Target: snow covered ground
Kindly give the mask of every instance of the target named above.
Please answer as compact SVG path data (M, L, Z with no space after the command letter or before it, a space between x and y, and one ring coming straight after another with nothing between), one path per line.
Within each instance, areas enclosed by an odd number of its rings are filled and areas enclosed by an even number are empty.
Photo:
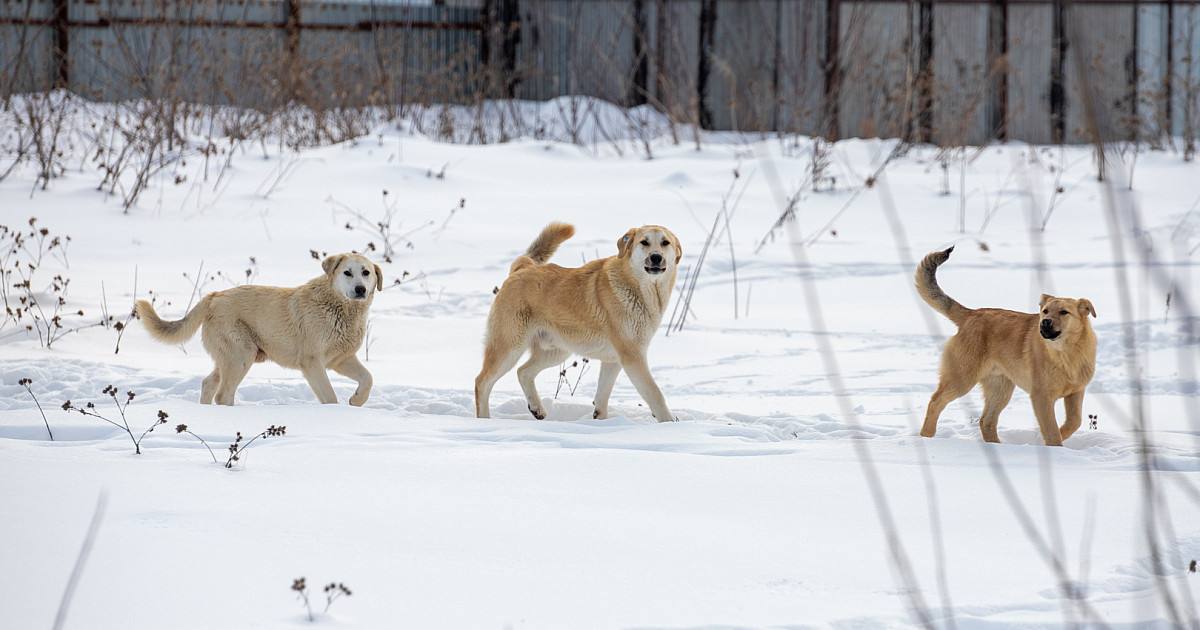
M231 409L196 404L208 360L197 339L181 348L155 343L135 320L124 334L97 326L63 336L48 350L9 323L0 336L0 628L50 627L100 493L108 505L66 620L71 628L307 627L291 580L305 575L319 614L327 582L343 582L354 591L316 620L335 627L889 627L921 623L909 604L918 600L938 627L1056 626L1069 621L1169 625L1175 613L1196 623L1197 579L1186 568L1200 553L1200 393L1193 368L1198 346L1182 307L1200 302L1200 190L1196 166L1169 152L1142 152L1132 169L1140 225L1123 215L1113 238L1090 150L1010 145L950 154L943 170L936 148L915 148L872 177L893 143L847 140L834 145L821 193L808 180L812 144L711 134L701 148L655 140L653 156L530 139L483 146L443 144L386 125L359 141L295 153L247 150L222 177L205 177L199 156L160 174L130 213L94 188L99 178L86 164L32 194L35 172L24 166L0 184L0 224L27 228L26 220L71 239L66 260L50 255L37 272L41 288L58 272L69 278L68 327L98 321L102 302L121 321L135 296L152 290L165 317L182 315L202 265L202 291L242 282L294 286L321 272L311 253L360 249L379 238L344 227L358 213L374 222L394 207L393 229L406 237L385 273L391 285L373 303L368 365L377 384L367 407L319 406L300 374L268 364L254 366ZM685 270L694 274L724 197L731 212L701 266L683 330L661 331L651 347L650 365L680 423L655 424L625 376L618 380L609 421L590 419L597 369L582 363L544 372L537 383L551 410L546 422L530 418L513 373L498 384L491 421L473 419L471 395L487 309L510 264L548 220L570 220L579 230L553 260L567 266L612 253L628 227L660 222L682 238ZM946 291L966 305L1033 310L1041 292L1091 298L1098 310L1099 362L1083 411L1099 417L1056 450L1042 447L1027 397L1019 391L1000 420L1002 445L983 446L974 420L981 405L978 391L947 408L935 440L915 437L950 323L930 316L911 286L912 263L929 250L959 245L939 276ZM104 387L137 392L127 412L137 435L164 409L170 419L147 436L137 456L123 430L59 408L67 399L117 418ZM209 442L222 460L232 437L286 424L287 436L257 441L229 471L193 436L173 431L178 422ZM832 343L849 401L834 397L818 348L820 337ZM864 472L862 450L878 473L895 539L888 539ZM1154 483L1156 555L1147 544L1146 483ZM819 293L825 329L809 318L804 272ZM787 198L799 191L795 223L771 232ZM898 542L918 590L909 592L892 542ZM55 441L20 381L26 377L45 411ZM798 268L790 244L799 235L811 266ZM1134 334L1137 366L1132 378L1122 340ZM1001 482L1007 480L1030 520L1020 520ZM894 202L903 234L890 228L886 204ZM332 376L342 402L354 385ZM1137 431L1138 400L1148 427Z

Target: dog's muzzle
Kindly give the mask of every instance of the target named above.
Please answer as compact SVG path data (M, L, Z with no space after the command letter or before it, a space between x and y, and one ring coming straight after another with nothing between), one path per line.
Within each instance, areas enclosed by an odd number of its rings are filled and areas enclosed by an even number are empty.
M663 257L659 254L653 254L648 257L647 262L644 268L647 273L654 275L661 274L667 270Z
M1040 333L1043 338L1049 340L1053 340L1057 338L1061 335L1061 331L1054 330L1052 320L1041 320Z
M359 285L355 287L354 296L352 296L356 299L365 299L367 292L365 286Z

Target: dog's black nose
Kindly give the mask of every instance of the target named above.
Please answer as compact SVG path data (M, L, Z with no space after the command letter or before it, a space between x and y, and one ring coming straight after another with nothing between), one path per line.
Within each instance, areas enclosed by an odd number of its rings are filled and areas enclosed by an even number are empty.
M655 253L650 255L650 261L653 265L657 266L662 264L663 258L662 254Z
M355 294L360 297L365 296L366 292L365 286L361 285L357 285L355 288Z
M1048 319L1043 319L1041 322L1041 328L1047 330L1051 330L1053 325L1052 320Z

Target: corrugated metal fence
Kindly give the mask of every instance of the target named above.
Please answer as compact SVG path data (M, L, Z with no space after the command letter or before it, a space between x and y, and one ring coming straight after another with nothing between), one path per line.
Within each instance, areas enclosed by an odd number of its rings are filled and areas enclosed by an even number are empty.
M867 136L905 137L947 144L980 143L997 137L1043 143L1088 141L1092 137L1084 106L1090 99L1101 136L1106 140L1194 134L1200 118L1200 5L1194 0L1131 1L1087 0L452 0L416 7L413 2L278 0L0 0L0 95L63 86L89 97L104 100L157 97L264 108L295 100L317 108L443 102L469 103L491 98L545 99L568 94L590 95L629 105L648 103L680 119L716 129L793 131L834 137Z

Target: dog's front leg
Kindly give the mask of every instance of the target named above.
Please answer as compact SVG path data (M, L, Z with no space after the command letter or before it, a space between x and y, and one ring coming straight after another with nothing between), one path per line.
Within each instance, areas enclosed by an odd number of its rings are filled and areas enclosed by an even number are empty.
M639 394L650 408L655 418L660 422L666 422L675 420L666 403L663 395L653 378L647 363L644 352L639 348L624 350L619 350L621 366L627 373Z
M602 363L594 403L593 419L604 419L608 417L608 403L617 378L621 371L621 364L617 362L607 361Z
M323 404L337 404L337 398L330 382L323 362L315 359L300 362L302 372L319 401Z
M1082 408L1084 393L1082 390L1065 397L1064 402L1066 414L1066 418L1064 423L1060 429L1060 438L1064 441L1072 435L1082 424Z
M1035 390L1030 395L1035 415L1045 442L1046 446L1062 446L1062 439L1055 416L1054 407L1055 398Z
M356 381L357 385L356 390L349 400L351 406L362 406L368 398L373 384L373 377L364 365L353 354L330 367L340 374Z

